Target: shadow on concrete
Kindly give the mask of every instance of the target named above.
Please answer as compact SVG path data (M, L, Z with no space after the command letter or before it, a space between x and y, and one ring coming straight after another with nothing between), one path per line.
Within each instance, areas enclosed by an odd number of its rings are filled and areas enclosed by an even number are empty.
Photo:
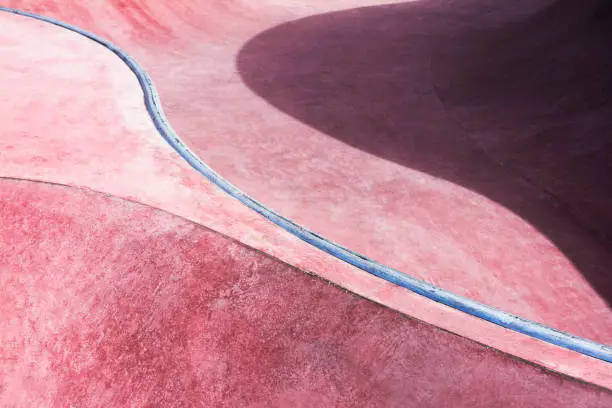
M491 0L459 2L434 0L363 8L313 16L277 26L250 40L239 53L237 65L245 83L270 104L308 125L347 144L380 157L456 183L500 203L539 229L569 258L604 299L612 303L612 277L609 269L612 250L612 127L612 60L610 7L605 2L562 0L527 17L516 11L481 7L497 3ZM505 16L513 15L514 21L501 23Z

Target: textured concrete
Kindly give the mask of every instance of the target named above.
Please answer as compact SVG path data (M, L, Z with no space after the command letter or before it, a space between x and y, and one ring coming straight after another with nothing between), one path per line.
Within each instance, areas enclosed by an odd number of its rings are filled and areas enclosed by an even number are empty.
M101 407L255 406L268 407L443 407L608 407L612 401L612 394L524 363L466 339L435 328L358 297L191 222L156 209L93 192L36 182L1 180L0 185L0 218L14 228L0 228L0 284L3 288L0 298L0 405L8 407L58 406Z
M235 1L214 9L193 1L176 8L164 2L111 2L103 11L93 6L84 11L78 2L7 2L13 6L50 14L111 38L140 61L156 82L169 118L175 129L203 160L250 195L284 215L349 248L443 288L533 320L604 343L612 343L612 314L609 308L611 249L608 231L609 185L597 175L609 172L608 105L597 102L607 94L607 81L598 79L607 72L606 22L557 6L546 13L547 2L453 1L431 0L323 13L329 8L322 3L261 4L257 8ZM601 64L568 65L556 62L578 58L585 61L593 53ZM583 104L586 110L563 111L564 100ZM575 26L575 43L565 41L565 26ZM575 149L584 137L588 148ZM554 68L549 82L540 79ZM595 6L579 4L579 8L593 11ZM598 65L598 76L586 69Z
M499 14L483 15L482 5L427 1L343 11L309 17L274 27L248 41L238 55L238 69L249 87L284 112L321 132L317 135L286 125L279 131L258 133L261 143L249 151L279 164L275 167L251 165L272 179L253 188L280 192L287 205L269 200L271 205L351 248L458 293L555 327L606 343L612 342L612 314L608 306L612 292L610 227L607 220L612 218L612 184L600 175L611 172L612 109L605 101L612 91L609 79L612 57L606 37L611 23L553 11L544 19L524 18L501 25ZM281 164L289 168L290 176L272 175ZM578 26L572 34L562 30L576 20ZM290 145L299 146L299 151L289 152ZM277 136L283 141L268 143ZM568 44L566 37L578 37Z
M511 11L492 1L410 3L317 15L330 10L330 5L271 2L256 8L235 2L210 8L210 3L114 2L82 8L79 2L45 2L9 1L0 4L34 10L78 25L112 39L133 55L153 74L173 126L207 162L264 203L335 240L445 288L574 333L609 343L610 311L606 303L610 251L606 239L608 188L598 175L606 171L606 92L603 74L591 71L601 90L586 82L585 66L573 66L584 87L573 91L562 67L540 93L517 93L500 108L497 101L511 90L537 88L545 74L531 78L520 70L488 69L504 59L533 62L529 72L540 72L575 49L601 56L600 72L606 72L606 48L596 48L608 34L600 19L565 10L569 1L538 13L536 5L521 2ZM144 202L187 217L395 309L547 367L607 387L612 386L610 365L530 339L436 304L375 279L307 247L227 198L185 166L160 140L142 106L141 93L132 75L115 56L64 30L14 16L0 15L3 28L1 70L7 85L1 89L3 132L0 169L5 176L46 180L91 188ZM515 140L523 145L507 147L501 142L505 129L512 135L534 123L546 130L555 122L562 141L555 149L527 135ZM553 92L561 86L568 99L583 101L580 109L542 112L558 95ZM567 46L554 27L567 24L566 14L575 22L578 41ZM543 38L542 44L508 55L512 42L528 44L531 37ZM591 135L581 150L564 148L576 134ZM496 89L499 72L508 73L507 88ZM460 75L475 71L486 86ZM335 2L336 10L368 4ZM531 58L543 48L553 50L540 60ZM590 406L582 393L573 404ZM536 404L537 398L506 403ZM378 64L361 55L362 45ZM458 128L469 135L455 141ZM544 386L541 398L553 398Z

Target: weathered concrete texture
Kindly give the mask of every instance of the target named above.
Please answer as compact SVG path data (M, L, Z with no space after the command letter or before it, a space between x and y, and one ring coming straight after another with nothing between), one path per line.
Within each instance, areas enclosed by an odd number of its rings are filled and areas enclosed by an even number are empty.
M549 8L549 1L437 0L346 10L372 1L301 1L224 2L106 1L0 0L0 4L35 11L81 26L116 42L152 73L172 125L203 159L254 197L327 237L435 284L529 318L603 342L610 342L609 271L612 257L607 237L610 191L607 180L609 117L607 69L605 10L584 2L577 8L567 0ZM266 277L253 284L260 298L244 299L258 316L215 307L218 292L200 303L196 296L208 274L216 280L221 269L239 265L261 276L280 270L300 273L267 258L242 259L252 252L216 236L186 222L146 208L70 189L6 182L2 186L0 229L3 280L31 279L21 295L11 290L23 315L1 314L9 329L0 349L11 356L2 370L6 398L18 406L74 404L87 406L124 404L165 405L163 398L193 406L202 398L220 398L210 405L312 406L398 404L466 406L596 406L608 403L608 395L509 360L463 339L420 325L302 275L295 289L320 308L317 316L276 292L287 285ZM128 198L183 216L406 314L569 375L612 388L611 365L508 330L441 305L359 271L297 240L218 190L185 164L160 138L148 117L135 77L115 55L74 33L34 20L1 13L0 175L65 183ZM307 330L268 326L263 293L270 298L270 316L294 328L303 317ZM352 320L342 321L334 308L353 316L344 302L364 304ZM249 324L219 323L218 316L240 320L247 314ZM105 215L107 204L118 208L116 225ZM242 300L240 285L225 292L228 299ZM219 387L198 396L199 386L208 382ZM88 252L82 245L105 244L107 249ZM394 316L372 323L369 313ZM233 365L216 362L242 353ZM170 292L154 291L160 281ZM22 255L10 252L21 244ZM335 323L340 337L332 339ZM344 343L354 338L359 347Z
M544 20L523 17L500 23L504 11L483 15L485 2L448 2L435 0L358 9L308 17L274 27L248 41L238 55L238 68L247 85L276 107L328 137L309 136L305 131L286 135L297 146L305 146L288 167L303 190L292 195L294 214L299 220L357 250L451 290L531 319L606 343L612 342L612 316L608 304L612 295L612 242L607 235L612 231L612 183L601 175L611 173L612 107L608 104L612 55L606 36L611 22L551 11ZM271 145L268 156L275 157L279 147ZM569 21L578 21L578 27L568 32ZM506 2L506 8L518 7Z
M0 344L0 405L10 407L52 406L140 406L383 407L543 407L608 407L612 402L612 394L547 372L460 337L435 328L358 297L191 222L159 210L90 191L35 182L2 180L0 184L0 219L14 228L0 228Z
M600 176L610 171L608 80L609 64L605 12L597 12L597 1L579 2L473 0L465 2L434 0L375 6L364 1L328 2L271 1L250 5L243 1L211 2L116 1L84 8L80 2L12 0L6 4L51 15L111 38L145 65L158 86L165 109L174 128L207 163L258 200L312 230L383 263L460 294L562 330L605 343L612 342L612 314L609 307L612 255L609 233L610 181Z

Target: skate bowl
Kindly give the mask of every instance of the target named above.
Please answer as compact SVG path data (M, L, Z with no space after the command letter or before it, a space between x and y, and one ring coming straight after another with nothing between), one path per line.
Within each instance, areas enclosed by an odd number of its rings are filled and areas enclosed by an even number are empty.
M315 2L266 1L256 7L240 1L214 2L100 1L84 6L78 1L1 1L2 137L0 141L0 259L2 284L0 406L29 406L609 406L612 400L611 234L610 140L610 8L604 2L546 1L422 1L382 4L363 1Z

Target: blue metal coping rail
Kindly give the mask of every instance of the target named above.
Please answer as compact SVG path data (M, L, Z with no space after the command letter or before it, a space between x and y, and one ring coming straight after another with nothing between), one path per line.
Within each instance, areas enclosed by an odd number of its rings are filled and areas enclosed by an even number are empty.
M40 20L70 30L98 43L112 52L127 64L138 80L144 94L144 102L156 129L175 151L200 173L225 192L285 230L304 241L329 254L371 274L438 302L503 327L567 349L608 362L612 362L612 347L542 325L536 322L528 320L447 291L372 260L327 239L301 226L266 207L236 187L217 173L186 146L172 128L161 107L159 96L149 75L134 59L111 42L80 28L52 18L6 7L0 7L0 11Z

